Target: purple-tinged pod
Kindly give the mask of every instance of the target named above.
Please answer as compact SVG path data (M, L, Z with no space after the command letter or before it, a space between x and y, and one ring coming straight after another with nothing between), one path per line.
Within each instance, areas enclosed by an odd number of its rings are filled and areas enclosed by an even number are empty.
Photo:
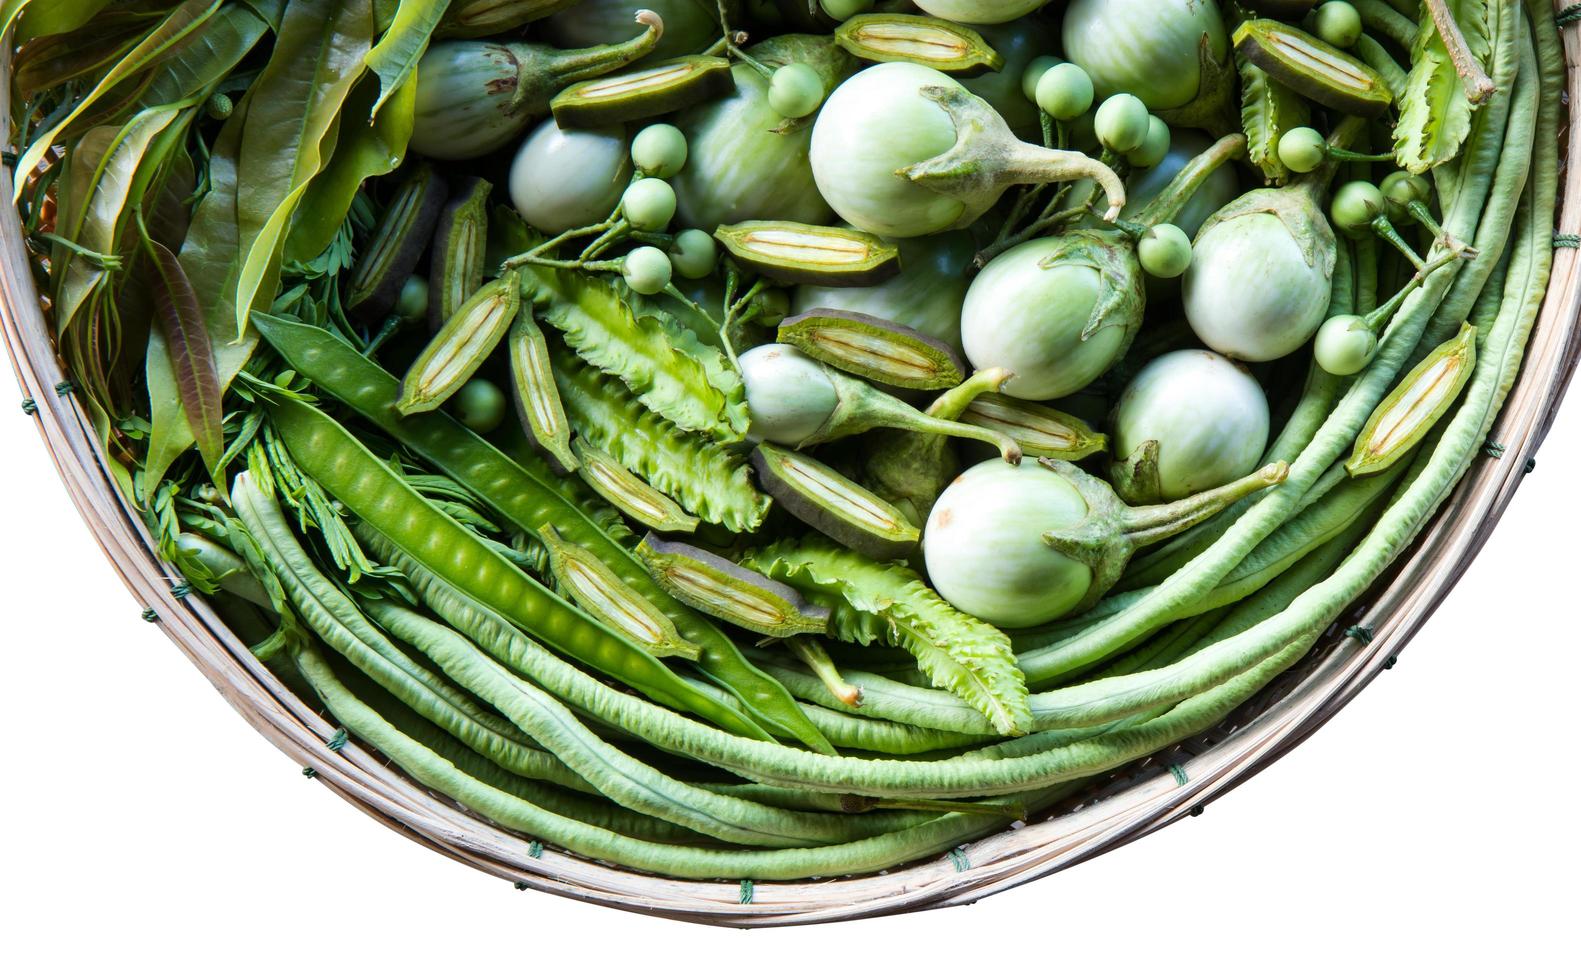
M816 308L783 320L779 327L777 341L791 345L823 363L877 383L911 390L935 390L955 387L965 379L965 364L949 344L894 321L847 310Z
M650 533L639 544L635 552L662 590L688 606L749 631L780 638L807 633L823 634L827 631L830 609L807 602L798 591L700 548L662 539Z
M359 256L350 276L347 309L354 314L370 320L381 320L394 309L406 284L432 240L433 230L449 197L448 184L425 164L415 167L399 188L384 213L371 240Z
M882 560L903 558L913 552L921 533L894 505L813 458L763 442L752 453L752 463L762 489L793 516L836 541L864 555Z

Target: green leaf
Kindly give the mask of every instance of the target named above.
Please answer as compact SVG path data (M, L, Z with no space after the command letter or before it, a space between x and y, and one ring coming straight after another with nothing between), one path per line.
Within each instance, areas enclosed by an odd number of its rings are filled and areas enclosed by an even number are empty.
M646 410L618 379L604 375L557 344L550 350L554 374L571 427L584 439L611 456L694 515L734 531L753 530L760 526L772 502L755 488L748 465L739 456L701 436L685 432Z
M262 293L266 302L273 297L287 223L335 145L341 109L359 77L375 31L369 0L294 0L288 5L269 61L249 92L250 105L238 155L236 212L239 252L244 257L238 270L230 325L239 337L245 335L254 303Z
M73 31L87 23L96 14L109 4L111 0L49 0L49 2L32 4L22 12L15 41L20 44L41 37Z
M155 106L192 97L206 97L242 60L268 32L269 24L262 16L245 6L228 5L207 22L182 47L158 64L147 87L139 97L139 106Z
M1428 9L1424 6L1411 57L1411 66L1398 107L1399 115L1395 130L1395 155L1400 166L1414 173L1423 173L1455 158L1469 133L1475 107L1470 101ZM1472 57L1486 66L1492 51L1491 33L1494 10L1490 0L1446 0L1450 12L1460 27Z
M188 0L174 10L146 37L112 68L84 98L49 131L38 136L23 154L15 168L14 200L18 200L26 185L26 180L65 129L101 98L121 83L155 62L188 37L219 9L224 0ZM4 21L4 14L0 12L0 22Z
M380 92L375 79L365 77L353 92L342 115L342 129L328 165L313 180L294 216L285 249L286 260L306 262L327 249L345 220L357 191L366 179L392 172L403 161L415 118L416 81L406 83L380 109L369 109Z
M0 36L4 35L10 28L13 23L29 4L31 0L0 0Z
M369 114L379 112L386 102L412 78L434 32L450 5L450 0L400 0L399 6L388 29L378 43L366 56L365 64L380 79L380 92Z
M177 105L144 110L121 127L97 127L84 136L73 159L71 205L66 224L58 225L58 233L87 249L104 254L116 253L123 219L144 156L154 139L181 115L184 106ZM106 270L82 257L63 251L58 274L60 285L56 293L57 330L64 335L86 301L106 280Z
M1248 143L1248 159L1261 170L1269 182L1285 182L1291 175L1278 156L1277 146L1284 133L1308 124L1310 120L1310 109L1306 102L1284 85L1268 76L1266 72L1237 55L1237 61L1242 83L1241 120Z
M643 308L629 290L611 280L576 271L529 265L522 267L525 288L542 321L563 332L567 344L586 362L623 380L643 406L683 430L706 433L722 443L740 442L749 424L743 381L718 349L706 344L667 313Z
M190 429L216 487L227 487L220 460L225 452L223 394L208 329L204 323L200 301L175 255L159 243L149 239L144 242L154 276L153 288L157 328L161 332Z
M750 551L741 560L742 565L799 590L808 600L831 608L830 634L839 640L867 645L882 641L909 651L935 686L949 691L983 714L1001 735L1014 736L1030 730L1033 724L1025 678L1017 665L1009 638L998 630L953 608L905 565L876 562L815 535L798 541L780 542Z

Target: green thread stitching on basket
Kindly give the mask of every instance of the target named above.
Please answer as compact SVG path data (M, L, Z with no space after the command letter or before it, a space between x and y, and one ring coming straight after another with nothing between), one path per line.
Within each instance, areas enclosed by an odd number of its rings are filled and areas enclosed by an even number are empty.
M527 883L522 881L518 881L513 883L516 891L526 891L529 887Z
M142 619L146 622L153 623L159 621L159 614L151 607L145 607L141 612Z
M1555 19L1557 24L1562 27L1581 20L1581 3L1569 5L1558 12Z
M326 743L326 747L331 751L339 752L347 744L348 738L348 733L346 729L342 727L337 729Z
M38 409L36 401L31 398L25 398L21 403L21 407L25 414L29 415L33 415L37 413Z
M175 599L183 599L187 597L192 593L193 589L192 585L185 581L180 581L171 586L170 593Z
M58 396L64 397L70 395L75 389L74 384L68 380L64 380L54 385L54 390Z
M1552 237L1552 244L1554 248L1581 248L1581 234L1562 234L1556 232Z
M9 151L0 152L0 163L9 168L14 168L18 161L18 157L16 153Z
M1486 455L1498 459L1504 456L1505 448L1503 444L1491 439L1484 444L1483 450Z
M528 854L529 858L536 859L540 858L543 853L543 846L541 842L534 840L529 843L528 850Z
M1534 457L1527 459L1524 468L1524 474L1530 475L1536 469L1536 461Z
M1364 644L1371 643L1375 636L1375 631L1371 627L1359 624L1349 627L1345 632L1345 636L1355 639Z
M1175 764L1170 767L1170 772L1174 777L1178 786L1183 787L1189 782L1189 777L1183 766L1179 764Z
M318 773L313 767L307 766L302 769L302 775L309 779L313 779L317 777Z
M952 863L956 872L965 872L971 868L971 862L964 848L959 846L948 852L948 856Z
M739 905L752 905L754 898L755 886L751 879L740 879Z

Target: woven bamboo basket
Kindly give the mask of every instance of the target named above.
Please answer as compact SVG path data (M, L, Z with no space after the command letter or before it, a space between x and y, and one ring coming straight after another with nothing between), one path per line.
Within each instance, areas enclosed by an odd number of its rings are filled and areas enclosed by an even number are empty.
M174 570L161 562L144 527L103 468L87 418L72 396L54 351L29 269L17 212L0 206L0 315L7 349L32 414L68 493L124 582L154 621L239 713L309 775L387 828L470 866L528 888L653 915L735 927L807 924L966 904L1069 867L1158 830L1202 808L1300 744L1392 663L1478 554L1535 459L1581 354L1581 250L1564 247L1555 257L1552 282L1527 351L1525 364L1490 438L1503 450L1482 454L1389 577L1336 625L1308 657L1211 732L1129 765L1089 792L1017 827L930 860L879 874L797 883L699 882L661 879L542 848L425 789L355 742L330 749L337 725L315 713L264 668L200 596L185 595ZM1561 137L1566 160L1581 151L1581 26L1565 17L1569 127ZM1581 228L1581 168L1566 168L1558 234L1574 236ZM0 129L8 128L8 100L0 100ZM0 62L0 83L9 83L9 57Z

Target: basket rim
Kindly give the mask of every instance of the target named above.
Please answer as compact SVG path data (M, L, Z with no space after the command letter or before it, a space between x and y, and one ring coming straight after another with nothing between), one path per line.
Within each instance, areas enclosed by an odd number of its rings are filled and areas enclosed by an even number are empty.
M160 628L256 730L338 795L394 831L454 859L527 888L647 914L723 926L774 926L854 919L969 903L1095 857L1195 813L1298 746L1390 665L1475 558L1530 469L1581 356L1581 250L1566 248L1555 254L1553 275L1520 372L1490 436L1503 452L1479 457L1366 606L1370 643L1337 632L1309 655L1316 669L1249 723L1180 764L1105 790L1108 795L1075 810L996 834L948 854L886 872L805 882L742 884L668 879L549 850L532 856L527 841L422 788L353 741L338 751L326 747L336 729L276 680L201 598L171 595L179 575L161 562L143 524L121 498L100 459L88 420L66 384L29 274L17 211L0 206L0 326L14 371L68 495L131 593L154 615ZM1563 32L1571 126L1562 147L1567 160L1581 157L1581 27L1573 22ZM1569 172L1557 233L1581 232L1581 171ZM9 82L10 48L0 56L0 79ZM9 125L9 100L0 100L0 125ZM0 167L8 187L10 167Z

